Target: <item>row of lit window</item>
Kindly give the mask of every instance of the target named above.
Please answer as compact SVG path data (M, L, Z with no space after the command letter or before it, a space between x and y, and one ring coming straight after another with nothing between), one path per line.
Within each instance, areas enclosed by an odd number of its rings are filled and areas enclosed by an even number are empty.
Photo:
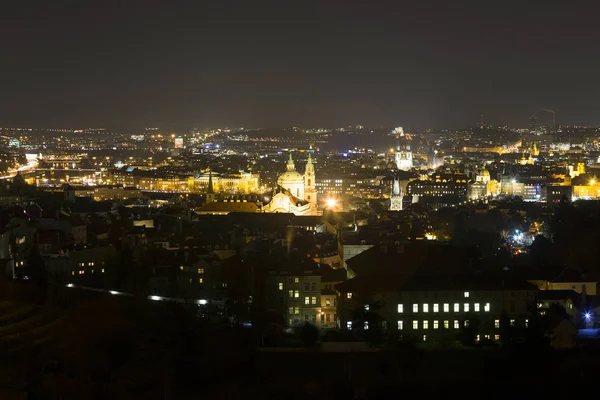
M317 297L315 296L311 296L313 297L304 297L304 304L306 305L313 304L311 305L316 305L317 303Z
M202 274L204 274L205 270L204 272L204 268L198 268L197 271L199 275ZM180 266L180 270L182 271L184 270L184 266Z
M422 312L427 314L430 310L429 303L424 303L421 307ZM440 313L440 304L434 303L432 306L432 313ZM450 304L445 302L442 306L442 312L446 313L450 312ZM480 303L473 303L473 312L481 312L481 307ZM453 303L453 312L460 312L461 308L459 303ZM470 312L471 308L469 303L464 303L462 312ZM412 304L412 313L419 313L419 304ZM483 307L483 312L490 312L490 303L485 303ZM397 309L398 313L404 313L404 304L398 304Z
M420 325L418 320L412 320L412 329L415 330L421 329L426 330L430 328L429 320L423 320ZM450 320L443 320L441 325L439 320L432 320L432 329L436 330L441 328L446 329L450 329ZM397 326L398 330L404 330L404 320L397 320ZM452 325L453 329L460 329L460 320L454 320ZM500 328L500 320L496 319L494 322L494 326L497 330ZM348 330L352 330L353 321L347 321L346 325ZM363 324L363 329L368 330L369 328L369 322L365 321ZM510 326L514 327L516 322L515 319L510 319ZM466 327L470 326L469 325L469 320L464 320L462 324ZM526 328L530 325L528 319L525 319L525 326ZM290 306L290 310L292 309Z
M278 290L283 291L284 289L284 284L283 282L279 282L278 285ZM306 290L310 290L311 288L310 284L306 282L304 285L304 289ZM317 290L317 286L316 282L313 282L312 285L312 290L315 291ZM298 284L299 282L299 278L294 278L294 283Z
M82 275L86 273L85 270L78 270L77 274ZM101 271L101 273L104 273L105 272L104 268L102 268ZM96 271L94 270L90 270L90 273L94 273ZM75 271L74 270L70 272L72 272L72 275L75 275Z
M95 266L94 265L94 262L88 262L88 266L91 267ZM84 267L85 265L85 263L84 262L80 262L79 265L80 267Z

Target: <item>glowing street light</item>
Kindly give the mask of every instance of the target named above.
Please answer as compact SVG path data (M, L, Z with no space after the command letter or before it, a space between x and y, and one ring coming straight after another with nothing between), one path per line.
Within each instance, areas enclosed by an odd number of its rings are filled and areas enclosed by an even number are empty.
M593 185L591 186L595 185L596 181L595 179L591 179L589 183L591 184L589 185Z
M328 200L327 198L326 204L328 208L334 208L337 204L337 200L333 198L329 198Z

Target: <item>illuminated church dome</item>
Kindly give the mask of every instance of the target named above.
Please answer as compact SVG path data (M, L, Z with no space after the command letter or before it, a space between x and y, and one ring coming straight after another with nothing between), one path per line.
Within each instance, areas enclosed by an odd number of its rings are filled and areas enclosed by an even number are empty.
M286 172L278 177L277 184L290 192L294 196L300 199L304 199L304 176L295 170L295 166L294 162L292 158L292 154L290 152L289 159L287 162L286 168Z
M489 182L491 178L490 175L489 171L484 167L478 173L476 177L476 182L481 182L485 183Z

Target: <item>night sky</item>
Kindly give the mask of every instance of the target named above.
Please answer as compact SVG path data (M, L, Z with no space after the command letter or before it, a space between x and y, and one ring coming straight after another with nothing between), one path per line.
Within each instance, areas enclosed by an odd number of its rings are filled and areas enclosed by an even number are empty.
M600 1L579 2L559 1L354 1L350 0L208 1L41 1L14 1L0 10L0 126L71 127L102 126L125 130L153 126L175 129L227 126L345 126L353 124L416 127L461 127L477 122L482 111L485 123L527 126L527 118L540 107L555 109L559 123L600 125Z

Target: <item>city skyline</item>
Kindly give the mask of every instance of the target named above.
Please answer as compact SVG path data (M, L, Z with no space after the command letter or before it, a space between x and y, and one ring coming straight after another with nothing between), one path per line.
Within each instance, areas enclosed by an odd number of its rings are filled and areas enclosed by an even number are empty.
M594 28L594 3L585 8L566 5L560 7L540 2L508 3L493 7L468 1L450 5L440 2L425 5L382 1L374 3L329 1L280 4L268 1L249 4L188 3L185 7L153 1L136 3L96 2L30 7L13 4L2 15L2 45L10 55L2 65L3 91L0 95L0 122L12 126L100 126L126 128L161 125L175 130L190 126L313 126L336 127L360 124L368 126L410 126L422 128L457 128L481 122L500 125L526 126L528 118L542 107L556 110L558 123L600 126L595 75L600 59L592 52L600 34Z

